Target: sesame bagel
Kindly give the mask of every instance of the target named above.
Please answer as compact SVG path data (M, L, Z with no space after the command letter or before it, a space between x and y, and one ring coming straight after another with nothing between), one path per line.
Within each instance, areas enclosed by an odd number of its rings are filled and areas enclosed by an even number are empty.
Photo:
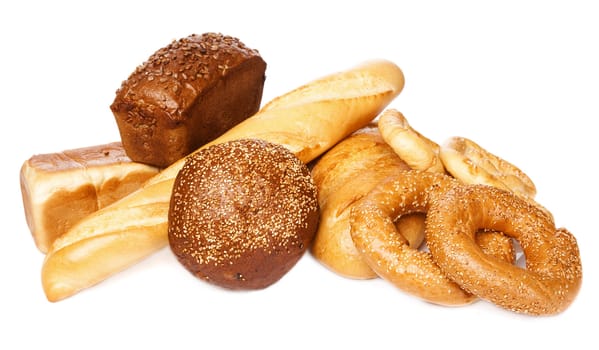
M556 228L552 218L545 211L512 192L487 185L454 186L440 195L430 206L425 228L427 244L436 264L444 271L446 275L465 290L508 310L531 315L552 315L562 312L572 303L579 291L582 281L582 266L579 248L575 237L566 228ZM490 257L473 244L472 236L481 229L497 230L518 241L526 258L525 268Z

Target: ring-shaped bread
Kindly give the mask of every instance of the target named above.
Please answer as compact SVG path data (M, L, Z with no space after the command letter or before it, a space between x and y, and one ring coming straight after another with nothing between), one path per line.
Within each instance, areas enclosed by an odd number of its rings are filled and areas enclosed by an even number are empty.
M579 290L582 278L582 268L578 245L574 236L564 228L556 229L552 219L545 211L511 192L485 185L453 186L438 197L430 206L426 224L426 238L428 247L435 261L449 277L467 291L504 308L517 312L536 315L547 315L559 313L571 304ZM518 241L526 257L526 268L501 261L484 253L473 241L474 233L481 229L498 230Z
M318 229L310 249L313 256L321 263L332 271L344 277L356 279L367 279L376 278L377 274L364 262L362 257L356 249L351 239L349 219L352 206L357 200L365 195L379 182L398 170L410 170L409 166L395 154L391 147L384 142L376 125L370 123L340 142L315 162L311 173L318 190L318 198L320 210L320 219ZM408 218L396 222L403 230L402 234L417 247L424 239L424 223L422 218Z
M475 296L465 291L447 277L435 263L428 251L411 248L407 240L397 231L394 221L403 215L413 213L427 213L429 207L439 192L447 191L451 187L462 185L456 180L443 174L411 170L409 171L398 171L381 182L371 191L354 204L350 216L351 236L355 246L369 266L382 278L404 291L434 304L456 306L468 304L476 300ZM511 241L499 233L492 234L506 243L502 245L493 245L493 247L503 247L498 251L490 253L500 257L509 257L510 263L514 261Z

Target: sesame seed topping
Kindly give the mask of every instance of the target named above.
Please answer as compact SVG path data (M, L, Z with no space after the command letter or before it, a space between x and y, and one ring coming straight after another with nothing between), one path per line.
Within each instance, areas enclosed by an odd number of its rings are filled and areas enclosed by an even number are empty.
M251 265L254 260L274 259L300 256L315 232L318 214L316 189L307 167L294 155L283 147L258 140L240 140L212 146L189 156L177 177L173 190L169 220L169 238L173 252L193 270L203 270L209 265L213 268L238 269L231 276L232 281L250 280L249 271L241 272L241 265Z

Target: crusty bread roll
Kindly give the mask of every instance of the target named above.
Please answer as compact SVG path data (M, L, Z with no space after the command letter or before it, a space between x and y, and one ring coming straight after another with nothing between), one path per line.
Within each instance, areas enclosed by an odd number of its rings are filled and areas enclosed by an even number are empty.
M125 80L117 92L111 107L116 120L127 155L133 160L161 167L167 166L219 136L233 126L256 113L260 106L265 78L266 63L257 51L246 46L239 39L218 33L205 33L201 35L193 35L174 41L154 53Z
M38 249L45 254L54 240L65 232L81 219L140 188L145 181L158 173L159 168L131 161L126 155L120 142L75 149L54 153L34 155L23 163L20 172L20 183L26 220Z
M203 148L213 144L244 138L255 138L283 145L306 163L318 156L348 135L369 123L399 94L404 85L403 73L394 63L384 60L375 60L313 81L275 100L255 115L239 124ZM144 184L143 188L103 209L88 216L55 242L45 259L42 270L42 284L48 300L57 301L102 281L111 275L135 263L168 244L167 233L167 222L170 197L175 178L185 161L181 159Z
M317 190L307 166L285 147L258 139L241 139L213 145L188 156L174 183L169 212L168 235L170 248L182 265L195 276L208 282L225 288L242 290L266 288L280 279L298 262L312 241L318 225L319 211L316 195Z

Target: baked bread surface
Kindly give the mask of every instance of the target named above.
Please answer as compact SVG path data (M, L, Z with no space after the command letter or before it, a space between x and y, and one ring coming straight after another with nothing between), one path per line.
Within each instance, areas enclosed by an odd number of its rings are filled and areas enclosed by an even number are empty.
M126 155L120 142L67 150L60 152L34 155L23 163L20 172L20 183L26 220L38 249L45 254L56 238L63 234L84 217L108 205L140 188L144 182L158 173L160 169L147 165L131 161Z
M244 139L211 146L188 157L174 184L170 205L168 231L170 247L183 266L196 276L222 287L233 289L261 289L273 284L285 275L296 263L307 249L316 232L319 214L315 186L307 166L283 146L260 140Z
M127 155L135 161L162 167L166 167L208 142L213 140L238 123L256 113L260 106L265 78L266 63L257 51L246 46L239 39L218 33L205 33L201 35L194 34L172 42L154 53L125 80L117 91L114 101L110 107L115 117Z

